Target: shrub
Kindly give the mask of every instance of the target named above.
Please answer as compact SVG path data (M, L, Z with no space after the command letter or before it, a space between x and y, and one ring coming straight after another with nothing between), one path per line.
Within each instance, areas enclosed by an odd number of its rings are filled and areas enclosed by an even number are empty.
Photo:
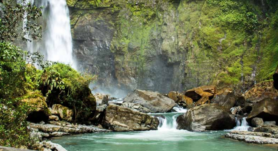
M85 118L91 114L95 110L96 104L95 100L91 93L91 91L88 86L90 82L96 78L87 74L81 74L67 65L59 63L57 63L45 69L42 75L40 88L44 95L47 96L47 102L50 107L54 104L61 104L70 108L74 110L75 116L75 121L82 121L81 117Z

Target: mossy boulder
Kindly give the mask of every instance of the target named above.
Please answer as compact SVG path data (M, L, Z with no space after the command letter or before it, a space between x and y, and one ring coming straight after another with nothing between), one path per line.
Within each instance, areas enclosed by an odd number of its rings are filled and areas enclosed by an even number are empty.
M24 99L20 101L25 103L32 108L31 109L30 111L29 111L27 120L34 122L47 121L49 115L50 117L51 113L47 105L45 97L38 91L34 91L36 92L29 92L23 97Z
M40 89L47 98L47 103L50 107L55 104L60 104L73 110L73 120L77 122L87 122L88 118L92 115L96 109L96 102L95 98L91 92L89 85L90 82L96 78L88 74L82 74L78 72L72 68L70 66L58 63L51 66L45 69L41 77Z
M73 117L73 111L67 107L63 106L59 104L55 104L52 106L51 113L55 115L59 115L60 119L70 122L72 121Z

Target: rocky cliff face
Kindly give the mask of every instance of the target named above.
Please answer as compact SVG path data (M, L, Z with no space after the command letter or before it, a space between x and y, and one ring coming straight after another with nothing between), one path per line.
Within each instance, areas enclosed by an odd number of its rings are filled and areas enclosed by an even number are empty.
M183 90L201 85L212 84L223 85L240 84L244 86L252 85L253 83L271 78L271 74L276 66L278 52L275 41L278 36L276 30L278 26L278 20L275 9L278 4L275 0L254 0L250 1L228 0L219 1L215 0L131 0L119 0L115 1L109 0L98 1L92 0L67 0L70 8L72 29L75 54L82 67L99 76L99 84L106 86L116 86L121 88L155 90L165 93L171 90Z

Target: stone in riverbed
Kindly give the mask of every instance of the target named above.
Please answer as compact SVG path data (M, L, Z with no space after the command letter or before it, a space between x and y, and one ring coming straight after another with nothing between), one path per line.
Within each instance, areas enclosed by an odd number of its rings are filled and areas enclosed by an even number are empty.
M44 141L42 142L36 143L34 147L38 150L49 151L68 151L60 145L55 143L53 143L50 141Z
M173 100L177 103L179 103L180 99L180 95L182 95L180 93L175 91L170 91L172 92L169 92L167 96Z
M276 126L276 121L265 121L264 124L264 126Z
M278 95L278 90L275 89L272 81L268 81L266 82L262 82L257 84L252 88L246 92L244 94L245 99L249 101L249 102L256 103L261 101L265 99L265 98L269 98L273 99L277 97Z
M267 98L255 104L254 105L250 114L248 115L247 120L249 120L249 121L256 117L260 117L261 118L265 121L274 121L278 122L278 101L276 100L271 99Z
M277 136L278 132L278 126L264 126L260 127L256 128L255 127L254 132L263 132L267 133L276 134Z
M70 122L72 121L73 113L73 111L67 107L63 106L59 104L54 104L52 107L52 111L51 109L52 114L60 115L58 116L63 120Z
M217 92L214 97L211 101L211 103L215 103L221 105L219 106L223 106L225 109L229 110L235 105L236 101L236 97L234 93L231 89L229 89L225 88L227 89L223 89Z
M278 141L277 136L274 135L270 133L254 132L246 132L238 131L234 131L225 135L225 137L230 138L237 140L242 141L249 143L264 144L278 144Z
M155 113L161 113L171 111L172 108L176 105L175 101L169 98L164 96L161 94L157 92L154 92L142 90L135 90L134 92L130 94L125 98L124 99L124 103L131 103L138 104L150 110L150 112ZM145 112L143 109L141 112Z
M51 115L50 117L49 115L49 120L58 121L59 121L59 117L55 115Z
M102 125L106 128L107 128L114 131L137 131L150 130L154 130L158 128L159 123L158 119L150 116L150 115L135 111L128 108L123 107L114 105L109 105L106 109L105 113L105 117Z
M178 129L185 129L191 131L200 131L213 130L217 130L232 129L236 124L234 116L230 114L221 106L217 104L205 104L203 105L194 107L189 110L184 114L178 117L177 120L178 125Z
M257 127L263 126L264 124L264 122L262 118L253 118L251 121L252 126Z
M189 90L188 89L185 93L186 96L192 98L194 101L195 102L199 100L203 97L209 97L213 96L216 92L216 87L214 86L203 86L199 87Z

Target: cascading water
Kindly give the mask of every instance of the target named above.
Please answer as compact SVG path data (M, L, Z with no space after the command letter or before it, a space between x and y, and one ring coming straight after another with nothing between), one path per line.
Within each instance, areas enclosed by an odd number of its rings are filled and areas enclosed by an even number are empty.
M181 114L174 113L176 114L170 113L172 114L168 113L161 117L158 117L160 123L158 129L158 131L162 131L177 130L177 121L176 123L177 117Z
M52 61L65 63L74 66L74 63L72 53L72 37L71 32L70 21L69 10L67 6L66 0L47 0L47 6L43 7L45 8L43 14L45 14L48 10L47 25L46 30L44 35L43 36L45 48L45 51L47 60Z
M162 114L162 115L156 117L158 118L160 123L158 129L158 131L167 131L171 130L169 131L177 130L177 118L178 116L187 112L187 110L182 108L183 107L177 106L172 109L176 111L176 112Z
M249 131L247 130L251 127L248 125L247 119L246 121L246 117L245 117L241 119L240 119L236 117L236 121L237 125L234 129L231 130L234 131Z
M179 106L175 106L174 108L173 106L173 110L179 113L186 113L187 111L187 109L185 109Z
M69 10L67 5L66 0L43 0L36 2L36 4L34 0L26 0L24 4L23 4L22 0L18 0L18 3L25 5L29 3L38 7L43 7L42 14L43 12L43 17L47 25L44 28L43 37L41 42L27 41L27 48L29 52L34 52L39 51L45 55L45 59L49 61L65 63L70 65L75 68L77 66L74 64L73 53L73 48L71 31L70 22ZM27 11L24 15L23 26L24 30L28 22L27 17ZM25 32L25 39L33 40L29 36L29 32Z

